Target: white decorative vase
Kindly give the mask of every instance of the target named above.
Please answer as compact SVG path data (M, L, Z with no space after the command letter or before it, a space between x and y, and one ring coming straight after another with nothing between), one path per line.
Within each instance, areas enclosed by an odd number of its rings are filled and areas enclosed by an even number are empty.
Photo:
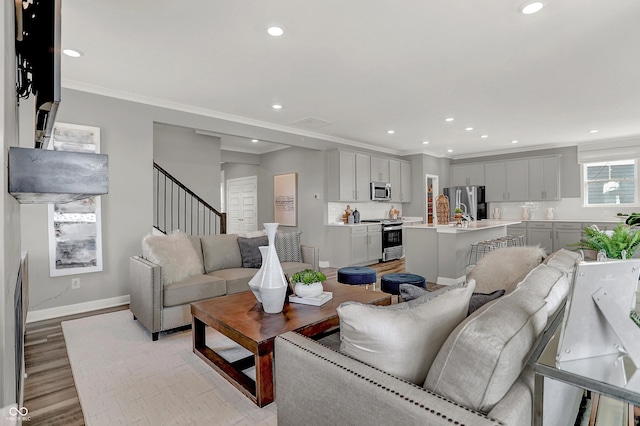
M528 220L529 218L529 211L526 207L522 209L522 219L524 220Z
M493 218L496 220L499 220L500 218L500 209L498 208L494 208Z
M261 254L262 260L261 266L258 271L254 276L249 282L248 284L254 295L258 301L258 302L262 303L259 291L259 286L262 276L264 272L268 250L268 246L259 246L258 248Z
M264 228L267 235L269 243L266 257L263 261L263 272L258 285L261 302L266 313L277 313L281 312L283 308L287 290L287 282L282 269L275 247L275 236L279 223L264 223Z
M547 220L552 220L554 217L553 208L547 208L546 210L546 214L545 216Z
M298 283L295 284L295 295L302 298L307 297L314 297L320 295L323 291L323 286L321 282L315 282L310 284Z

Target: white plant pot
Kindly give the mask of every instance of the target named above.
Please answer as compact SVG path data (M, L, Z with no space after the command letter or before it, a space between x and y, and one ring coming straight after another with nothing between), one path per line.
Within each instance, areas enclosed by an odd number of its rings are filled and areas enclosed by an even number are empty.
M311 284L297 283L295 285L295 292L298 297L314 297L320 295L323 291L323 286L321 282L316 282Z

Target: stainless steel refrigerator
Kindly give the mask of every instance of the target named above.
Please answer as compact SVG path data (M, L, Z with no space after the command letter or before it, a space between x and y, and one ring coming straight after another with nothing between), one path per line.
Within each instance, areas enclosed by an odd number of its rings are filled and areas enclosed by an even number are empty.
M455 208L459 207L473 220L487 219L487 206L485 200L485 186L459 186L457 187L444 188L443 193L449 198L450 217L453 217Z

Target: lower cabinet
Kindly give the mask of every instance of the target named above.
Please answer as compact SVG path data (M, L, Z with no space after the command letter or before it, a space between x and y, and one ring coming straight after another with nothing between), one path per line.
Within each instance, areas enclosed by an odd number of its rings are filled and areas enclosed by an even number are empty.
M573 251L577 248L571 245L579 242L582 237L582 224L578 222L572 222L568 223L564 222L557 222L553 224L553 250L556 251L562 248Z
M527 222L527 246L534 246L538 245L549 253L553 252L553 226L552 222Z
M375 225L337 226L329 226L329 238L328 245L330 253L329 258L330 266L339 268L344 266L373 264L378 262L382 256L382 239L381 226L377 224Z

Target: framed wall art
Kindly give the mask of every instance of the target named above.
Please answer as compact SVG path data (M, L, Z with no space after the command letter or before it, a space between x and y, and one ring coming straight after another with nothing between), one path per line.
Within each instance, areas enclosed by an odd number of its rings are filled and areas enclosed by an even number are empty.
M51 277L102 271L101 212L101 198L98 196L62 204L48 204L48 222L50 273ZM85 126L62 123L56 123L52 133L52 142L49 149L64 151L73 151L91 153L100 153L100 129L96 127Z
M297 226L297 173L293 173L274 175L274 220L282 226Z

